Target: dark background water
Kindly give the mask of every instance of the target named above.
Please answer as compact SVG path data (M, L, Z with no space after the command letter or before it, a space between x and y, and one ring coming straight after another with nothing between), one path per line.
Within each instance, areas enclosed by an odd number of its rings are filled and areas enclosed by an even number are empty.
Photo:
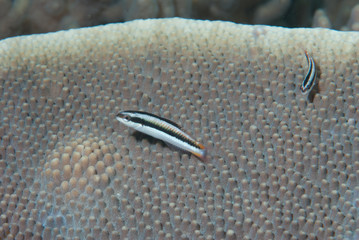
M118 22L123 22L135 19L178 17L197 19L222 20L248 24L262 24L289 27L323 27L341 30L359 30L359 4L357 0L220 0L117 0L78 0L74 1L58 0L0 0L0 39L20 35L49 32L73 28L85 27Z

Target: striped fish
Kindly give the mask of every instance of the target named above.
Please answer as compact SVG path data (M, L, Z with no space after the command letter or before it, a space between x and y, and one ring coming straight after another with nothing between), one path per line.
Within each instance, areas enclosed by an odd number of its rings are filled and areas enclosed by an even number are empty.
M161 140L169 144L191 153L197 157L202 161L206 161L206 150L204 146L195 140L183 131L182 132L181 127L172 121L146 112L140 111L135 111L130 110L126 111L122 111L117 114L116 119L120 122L129 127L133 128L138 131L144 133L153 137Z
M300 87L300 89L303 95L307 94L311 91L315 84L316 74L316 68L314 60L307 52L308 51L304 51L306 56L309 67L308 68L308 72L302 83L302 84Z

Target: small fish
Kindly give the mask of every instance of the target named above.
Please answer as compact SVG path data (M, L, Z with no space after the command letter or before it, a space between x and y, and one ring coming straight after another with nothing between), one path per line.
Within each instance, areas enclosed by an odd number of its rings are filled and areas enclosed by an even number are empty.
M167 119L146 112L140 111L135 111L130 110L126 111L122 111L117 114L116 119L125 125L129 127L133 128L138 131L144 133L153 137L161 140L169 144L191 153L197 157L202 161L205 161L207 152L205 147L201 144L195 140L183 131L182 131L180 126L173 122Z
M316 68L314 60L307 52L308 51L304 51L308 62L309 67L308 72L302 83L302 84L300 87L300 89L303 95L310 93L315 84L316 74Z

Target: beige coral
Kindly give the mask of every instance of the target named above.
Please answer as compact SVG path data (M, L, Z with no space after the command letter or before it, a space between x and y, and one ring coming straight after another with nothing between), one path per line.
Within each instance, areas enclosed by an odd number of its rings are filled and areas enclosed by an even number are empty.
M260 26L249 26L230 23L176 19L140 20L127 23L6 39L0 42L0 137L0 238L53 238L57 237L101 239L134 238L263 239L341 239L358 237L359 157L358 103L359 95L358 33L345 33L323 29L291 29ZM207 146L210 154L210 163L204 164L194 157L177 151L152 138L136 133L115 121L115 114L121 109L140 109L172 119ZM314 58L318 67L318 90L310 99L300 94L299 87L308 69L304 49Z
M348 25L350 30L359 31L359 4L358 4L352 9L350 18L349 19Z
M331 24L329 19L326 13L323 9L318 9L315 13L313 18L313 22L312 26L314 27L331 28Z

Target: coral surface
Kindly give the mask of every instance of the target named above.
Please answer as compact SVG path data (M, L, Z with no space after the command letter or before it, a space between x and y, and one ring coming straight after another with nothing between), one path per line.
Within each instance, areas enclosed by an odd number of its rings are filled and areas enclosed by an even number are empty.
M161 239L355 239L359 237L358 211L359 201L359 110L359 33L346 33L324 29L289 29L274 27L240 25L227 22L174 19L139 20L126 23L5 39L0 44L0 238L25 238L116 239L120 238ZM162 142L129 129L115 120L118 110L139 109L168 118L182 125L184 129L208 148L209 162L204 164L193 156L169 148ZM315 59L318 85L309 96L301 94L299 87L308 70L304 49Z

